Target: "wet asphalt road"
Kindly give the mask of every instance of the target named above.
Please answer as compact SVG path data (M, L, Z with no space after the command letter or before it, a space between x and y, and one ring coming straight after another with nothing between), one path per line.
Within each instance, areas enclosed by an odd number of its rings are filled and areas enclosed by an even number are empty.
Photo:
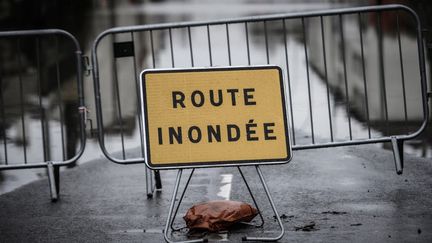
M351 147L301 151L295 151L293 160L289 165L261 167L283 221L286 232L281 242L432 242L432 160L406 156L404 175L399 176L395 173L392 153L372 146ZM49 201L48 179L42 179L0 196L0 242L163 242L162 230L164 226L176 172L171 170L162 172L163 190L152 199L147 199L145 190L144 165L123 166L114 164L104 159L98 159L61 173L61 199L56 204ZM215 199L231 199L252 202L236 168L198 170L192 181L175 225L181 228L185 226L181 217L193 203ZM237 242L246 234L256 236L276 236L279 230L253 167L243 169L257 199L265 220L264 228L260 229L242 227L223 234L209 236L214 240ZM184 13L175 5L148 8L147 12L170 16L178 14L172 21L177 21L185 16L190 16L190 9ZM249 15L257 10L264 11L262 6L249 9L242 6L226 8L226 4L220 4L216 10L222 10L232 15L239 15L238 11ZM199 18L216 12L213 6L206 11L194 10ZM119 12L127 16L136 8L121 8ZM185 229L172 236L178 239L184 239ZM280 5L272 5L271 12L282 10ZM98 26L104 23L102 16L96 16Z
M294 158L290 164L280 166L263 166L262 169L283 221L286 232L281 242L432 242L432 161L406 155L404 175L399 176L395 173L392 153L373 146L358 146L294 152ZM61 200L52 204L49 199L48 180L42 180L29 184L14 191L0 196L0 237L3 242L163 242L162 230L164 226L176 171L162 171L163 191L148 200L145 191L144 165L116 165L106 160L96 160L61 173ZM215 199L230 199L252 202L236 168L199 169L193 177L175 224L178 228L185 226L181 217L193 203ZM209 236L214 240L225 240L237 243L245 234L257 236L276 236L279 230L254 168L244 168L245 175L253 190L265 220L264 228L241 227L223 234ZM185 229L172 235L177 239L185 239ZM188 174L186 170L183 183Z

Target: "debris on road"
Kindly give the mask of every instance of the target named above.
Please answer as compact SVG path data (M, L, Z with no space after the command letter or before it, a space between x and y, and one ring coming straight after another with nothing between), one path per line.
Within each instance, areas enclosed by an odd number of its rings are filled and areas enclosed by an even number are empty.
M319 230L316 228L315 227L316 225L314 221L311 221L311 222L305 225L301 226L295 226L295 231L305 231L307 232Z
M289 215L284 214L280 215L280 218L286 222L287 221L290 219L294 218L296 216L294 215ZM276 217L274 214L273 218L276 222Z
M339 215L347 214L347 212L332 211L324 211L326 212L322 212L322 214L326 214Z
M233 225L240 222L249 222L258 214L258 210L247 203L235 201L223 200L216 200L198 204L191 207L183 218L186 222L187 227L191 230L206 230L212 232L218 232L229 229Z
M350 224L350 226L361 226L363 224L361 223L357 223L353 224Z

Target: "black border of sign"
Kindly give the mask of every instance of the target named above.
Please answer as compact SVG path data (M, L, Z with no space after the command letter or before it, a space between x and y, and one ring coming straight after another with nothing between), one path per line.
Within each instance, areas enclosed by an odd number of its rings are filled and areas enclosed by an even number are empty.
M292 158L292 153L291 138L288 126L286 108L286 101L282 71L280 67L275 65L264 65L260 66L217 67L205 68L183 68L161 69L147 69L141 72L140 77L141 110L142 120L144 126L145 140L144 138L145 156L145 164L151 169L178 169L197 168L220 167L256 165L264 165L284 164L290 162ZM147 103L145 79L145 75L151 73L194 72L221 71L252 70L260 70L262 69L277 69L279 73L280 87L282 102L282 109L284 117L283 121L284 121L285 134L288 157L284 158L253 160L240 160L218 161L197 162L187 163L174 163L161 165L151 163L150 148L150 144L146 141L149 141Z

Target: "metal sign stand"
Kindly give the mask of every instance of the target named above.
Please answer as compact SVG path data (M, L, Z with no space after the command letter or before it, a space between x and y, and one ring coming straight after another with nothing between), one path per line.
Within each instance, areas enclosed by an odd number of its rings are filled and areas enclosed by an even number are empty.
M288 163L292 157L291 142L288 135L288 123L286 119L286 107L282 73L282 69L277 66L267 65L262 66L203 68L181 69L160 69L144 70L140 75L140 83L142 116L145 146L145 158L146 164L151 170L166 169L177 169L178 171L164 232L164 237L167 242L207 242L207 238L182 241L176 241L170 238L169 229L176 231L173 224L188 186L196 168L225 167L229 166L237 167L260 216L261 224L252 226L260 227L264 226L264 219L248 183L240 167L254 165L281 230L277 237L257 237L243 236L242 241L278 241L284 234L284 228L259 166L263 164L281 164ZM212 125L206 126L209 131L209 144L215 139L222 144L216 144L217 150L207 145L206 150L193 145L201 141L202 137L200 128L194 125L189 128L187 137L191 142L187 144L188 156L183 156L185 149L181 135L181 127L177 128L177 135L171 134L170 146L168 150L164 143L163 134L163 129L159 124L175 124L180 120L186 120L190 123L197 122L204 117L196 109L205 103L197 106L193 94L191 98L192 106L188 106L189 112L177 112L178 105L186 109L184 90L178 91L184 84L193 88L195 93L217 87L221 93L222 89L244 92L244 106L236 106L235 98L231 103L225 103L229 108L213 110L206 116L217 117L228 113L243 114L255 118L247 120L252 124L255 119L272 122L262 123L263 135L259 144L247 142L259 140L258 136L252 137L257 131L249 131L246 123L246 131L242 146L236 144L234 150L239 153L233 153L233 144L228 142L237 141L240 137L239 125L245 122L241 119L233 120L226 124L227 134L226 140L222 142L220 136L220 125L215 126L215 134L211 132ZM185 168L192 169L177 204L176 202L182 175ZM173 103L167 102L161 102L156 98L167 94L172 94ZM183 80L162 87L159 83L168 80ZM228 146L231 150L229 157L220 157L219 153L227 150ZM232 137L231 127L237 127L237 138ZM268 107L274 108L270 115L266 115ZM202 82L203 76L214 81ZM253 110L244 108L250 105L255 106ZM255 152L260 149L265 149L266 153ZM275 94L270 98L265 94L269 93ZM263 105L255 107L261 100ZM163 114L176 114L169 116L160 116ZM176 146L172 136L176 136ZM192 135L195 128L197 136ZM258 124L251 125L257 129ZM246 80L248 87L254 88L245 88ZM252 157L250 151L255 151ZM266 84L261 81L264 77ZM232 90L231 87L240 87ZM204 154L205 158L199 157Z
M175 211L174 209L175 203L177 196L183 171L183 169L179 169L177 175L175 184L171 200L170 206L166 223L164 230L164 237L167 242L196 243L194 242L206 242L209 240L205 238L200 239L183 241L175 241L169 238L169 228L173 231L179 230L173 227L173 224L186 191L195 170L193 168L182 192L178 202ZM262 185L266 194L279 225L281 231L278 236L274 237L252 237L246 236L242 237L242 241L276 241L280 240L283 236L285 231L281 220L269 191L263 175L259 166L260 165L255 165L258 174ZM262 227L264 224L264 219L258 206L248 183L240 167L237 167L253 201L261 219L261 225L254 225L257 227Z

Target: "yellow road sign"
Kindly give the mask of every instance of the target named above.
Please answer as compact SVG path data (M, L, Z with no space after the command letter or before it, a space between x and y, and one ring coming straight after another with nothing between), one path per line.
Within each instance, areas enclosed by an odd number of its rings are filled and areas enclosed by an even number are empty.
M287 163L291 158L291 150L288 130L283 82L280 68L276 66L259 66L257 67L237 67L197 69L146 70L141 73L141 89L143 109L143 118L145 130L146 162L149 167L160 169L166 168L218 166Z

